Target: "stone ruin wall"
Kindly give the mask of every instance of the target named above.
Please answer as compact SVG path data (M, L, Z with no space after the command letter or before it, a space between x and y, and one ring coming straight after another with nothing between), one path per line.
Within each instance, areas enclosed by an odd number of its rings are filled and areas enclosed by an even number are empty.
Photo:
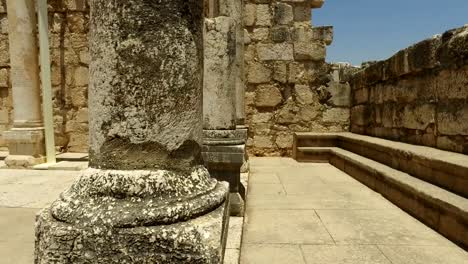
M347 131L349 123L349 85L339 79L346 67L325 63L326 46L332 42L333 34L333 27L311 27L311 8L322 4L323 0L244 0L245 47L246 113L246 123L249 127L248 151L251 155L264 156L290 155L292 145L292 131L312 131L316 132L337 131ZM88 152L88 121L87 98L89 54L88 49L88 36L89 6L87 0L49 0L49 25L54 112L56 145L59 150L73 152ZM0 0L0 132L7 130L12 122L11 84L9 78L8 25L5 0ZM0 147L5 145L0 134Z
M246 122L249 128L249 135L247 146L250 155L259 156L291 156L293 137L292 133L297 131L306 132L330 132L347 131L349 124L350 86L340 77L349 70L343 65L330 65L325 62L326 52L326 46L332 43L333 35L333 27L312 27L311 22L311 8L318 8L323 4L323 0L245 0L244 19L245 32Z
M88 50L88 33L89 7L86 0L49 0L49 30L51 54L51 61L55 131L56 144L60 150L74 152L88 152L88 118L87 103L88 69L90 58ZM6 9L6 0L0 0L0 132L7 130L12 122L11 84L9 78L8 23ZM0 147L5 145L0 134Z
M351 127L352 132L416 144L429 146L451 151L468 154L468 25L426 40L400 51L387 60L373 63L354 75L351 80L352 92Z

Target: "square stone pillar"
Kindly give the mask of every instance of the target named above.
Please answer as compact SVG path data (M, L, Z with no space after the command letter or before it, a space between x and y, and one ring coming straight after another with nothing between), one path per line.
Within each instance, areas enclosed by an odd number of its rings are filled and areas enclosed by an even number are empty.
M11 168L26 168L41 163L45 162L44 133L42 121L40 91L37 33L37 22L35 8L35 2L30 0L8 0L7 5L9 29L9 44L11 75L13 107L13 127L8 131L3 132L3 138L7 143L9 151L9 155L5 160L6 165Z
M240 181L240 171L245 155L245 136L236 129L236 79L237 75L236 66L236 25L234 19L225 16L205 20L205 27L204 94L203 108L204 122L203 120L204 136L203 156L206 165L211 175L219 180L230 182L231 215L243 215L245 191Z
M244 0L218 0L218 6L219 14L223 16L227 16L233 19L235 26L235 31L236 39L235 43L236 53L234 66L233 70L235 77L236 117L236 126L237 134L242 136L244 147L245 149L245 142L247 141L248 129L245 122L245 77L244 64L245 66L244 57L244 31L245 33L244 24ZM243 163L241 167L241 172L248 172L248 157L246 151L243 159Z
M90 50L91 56L89 98L90 128L90 168L84 171L79 179L50 206L42 211L37 218L35 264L134 263L195 263L222 264L229 216L229 185L211 178L203 164L202 153L203 20L203 0L131 0L121 1L93 0L89 2L91 7L90 38Z
M236 123L239 127L239 129L245 130L245 90L244 67L244 11L244 0L217 0L219 13L220 16L227 16L233 19L235 26L235 33L236 37L235 46L236 52L233 69L235 81L236 111Z

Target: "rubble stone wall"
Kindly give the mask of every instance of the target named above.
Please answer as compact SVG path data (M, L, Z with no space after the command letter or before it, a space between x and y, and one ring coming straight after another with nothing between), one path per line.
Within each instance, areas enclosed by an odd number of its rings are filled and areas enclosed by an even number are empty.
M353 75L351 80L352 94L351 127L352 132L433 147L468 154L468 27L463 27L423 41L400 51L387 60L374 63Z
M245 0L244 18L245 34L246 123L249 128L249 136L247 146L250 155L261 156L287 156L291 154L293 137L292 133L297 131L330 132L347 131L349 123L350 89L348 84L340 80L340 73L346 68L339 65L330 65L325 62L326 46L331 44L333 36L333 27L313 27L311 23L311 8L317 8L323 4L323 0Z
M87 98L89 54L88 47L88 32L89 10L87 0L53 0L48 2L49 8L49 34L51 54L51 66L56 144L62 151L81 152L86 152L88 148L88 121ZM0 0L0 132L7 130L12 122L12 111L11 84L9 78L8 23L6 9L6 0ZM0 136L0 147L5 145Z

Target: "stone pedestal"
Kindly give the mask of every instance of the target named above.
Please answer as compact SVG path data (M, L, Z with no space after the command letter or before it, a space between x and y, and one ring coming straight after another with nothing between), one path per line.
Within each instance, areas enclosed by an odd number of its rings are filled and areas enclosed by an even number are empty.
M41 212L37 220L35 263L210 263L222 263L229 211L229 185L211 178L203 164L202 153L203 17L203 0L182 0L166 1L136 0L120 1L92 0L91 4L90 43L91 53L89 99L90 119L90 168L84 171L79 179L48 208Z
M203 124L204 132L204 138L203 157L210 174L218 180L230 182L231 215L243 215L244 207L245 190L240 183L240 171L245 151L245 141L236 129L236 76L238 72L236 62L236 23L231 17L221 16L205 20L205 30L204 93L204 120Z
M9 44L11 75L13 107L13 126L11 130L3 133L4 138L9 149L9 155L4 162L10 167L29 167L45 161L44 134L41 110L38 52L37 33L37 22L35 10L35 2L28 0L8 0L7 4L9 31Z
M40 128L13 128L10 130L3 133L4 140L8 143L9 155L5 159L5 164L10 168L28 168L34 165L46 162L44 154L45 152L44 130L41 126Z
M245 207L245 187L241 184L240 177L240 170L244 162L245 150L245 144L231 145L224 145L204 145L203 150L203 156L206 165L209 170L211 176L221 181L229 182L230 192L230 205L231 203L230 211L232 216L243 216Z
M237 125L236 127L236 131L238 131L238 134L241 135L241 136L244 143L244 146L247 141L248 137L248 126L244 125ZM246 151L245 154L243 158L243 163L240 170L241 173L248 173L250 169L249 159L248 154Z

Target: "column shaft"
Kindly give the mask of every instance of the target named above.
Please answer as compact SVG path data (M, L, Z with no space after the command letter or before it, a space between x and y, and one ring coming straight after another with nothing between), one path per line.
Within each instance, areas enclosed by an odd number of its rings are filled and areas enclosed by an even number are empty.
M13 126L11 130L4 132L4 138L8 144L9 155L4 162L10 167L29 167L45 161L44 156L44 135L41 110L38 48L37 31L37 22L35 8L35 1L31 0L7 0L7 6L9 29L9 44L11 75L13 107Z
M7 0L7 6L9 29L9 41L11 76L14 113L14 127L42 127L39 73L38 56L37 31L37 22L35 10L35 1L29 0Z
M225 16L229 16L234 20L236 29L236 54L234 71L235 73L236 108L236 112L237 124L241 126L245 124L245 103L244 99L245 95L244 70L244 40L243 11L244 5L243 0L219 0L219 11L220 15Z

